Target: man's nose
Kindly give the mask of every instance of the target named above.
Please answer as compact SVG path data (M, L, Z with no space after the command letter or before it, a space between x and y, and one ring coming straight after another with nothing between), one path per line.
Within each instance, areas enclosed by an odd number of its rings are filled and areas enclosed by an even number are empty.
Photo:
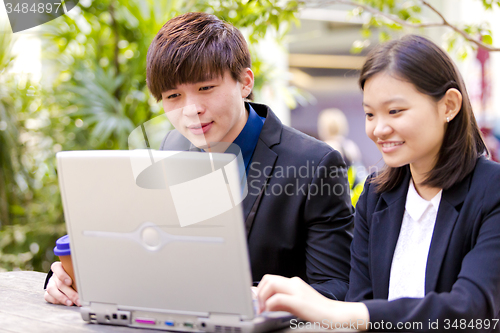
M189 104L182 108L183 115L190 117L201 115L204 111L203 106L202 106L199 104Z

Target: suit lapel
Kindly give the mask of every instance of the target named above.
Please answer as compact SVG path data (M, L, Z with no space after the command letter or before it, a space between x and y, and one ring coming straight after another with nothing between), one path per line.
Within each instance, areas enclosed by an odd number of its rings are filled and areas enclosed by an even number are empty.
M247 179L248 193L243 202L243 209L247 235L250 233L257 209L264 194L265 188L273 172L275 163L278 155L266 146L263 142L259 140L254 153L249 169Z
M264 125L259 136L259 140L256 147L249 167L247 176L248 192L242 203L246 229L248 237L251 230L255 217L256 213L261 201L265 194L264 191L273 173L278 154L270 148L280 143L283 126L281 122L273 112L265 105L254 103L250 103L259 116L266 118Z
M464 200L467 194L471 176L471 174L461 182L453 186L449 189L443 191L441 200L437 215L428 256L426 268L425 289L425 293L435 290L438 280L441 268L454 228L459 216L459 212L457 208Z
M387 299L388 295L390 272L395 249L399 236L405 209L406 197L408 190L410 176L409 171L400 185L396 188L389 192L382 193L376 208L372 216L372 222L370 238L371 250L371 273L373 284L374 298L378 298Z

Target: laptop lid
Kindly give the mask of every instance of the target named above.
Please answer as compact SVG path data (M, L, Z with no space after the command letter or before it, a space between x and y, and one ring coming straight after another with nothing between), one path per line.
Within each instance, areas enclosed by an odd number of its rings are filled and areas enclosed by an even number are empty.
M83 307L92 303L117 304L120 308L204 316L215 313L239 315L243 319L252 319L254 315L250 287L252 283L241 203L246 192L241 190L242 179L237 156L230 154L141 150L127 151L83 151L61 152L57 154L58 172L66 224L69 235L77 286Z

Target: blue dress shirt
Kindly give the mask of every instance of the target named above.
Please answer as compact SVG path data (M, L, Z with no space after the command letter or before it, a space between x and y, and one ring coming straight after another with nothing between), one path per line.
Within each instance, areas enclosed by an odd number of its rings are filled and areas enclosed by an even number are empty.
M233 144L237 145L241 151L245 166L246 173L248 173L248 168L252 159L261 131L265 121L265 117L260 117L248 103L244 103L248 111L248 119L243 129L237 137L233 142Z

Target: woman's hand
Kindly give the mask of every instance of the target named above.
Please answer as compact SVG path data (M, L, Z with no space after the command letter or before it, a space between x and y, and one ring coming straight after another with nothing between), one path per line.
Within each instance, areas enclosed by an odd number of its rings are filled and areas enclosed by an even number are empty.
M286 311L291 313L304 320L323 323L325 321L333 323L333 329L336 323L349 323L353 322L358 324L357 329L362 330L366 330L366 326L369 321L369 315L368 310L363 303L342 302L329 299L323 296L298 277L288 278L272 275L265 275L258 286L259 312L266 311Z

